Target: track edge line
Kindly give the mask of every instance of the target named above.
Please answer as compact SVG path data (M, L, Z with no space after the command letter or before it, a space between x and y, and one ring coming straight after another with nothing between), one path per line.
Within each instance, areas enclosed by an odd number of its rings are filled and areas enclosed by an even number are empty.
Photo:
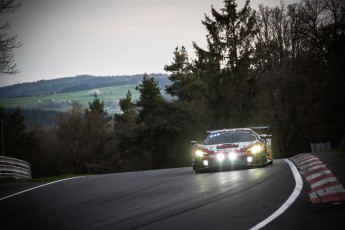
M280 215L291 205L292 205L301 192L303 187L303 181L301 176L298 170L294 164L289 160L288 159L284 159L284 160L290 167L295 179L295 186L294 190L290 196L285 202L283 205L267 218L250 229L251 230L257 230L263 227L272 221Z

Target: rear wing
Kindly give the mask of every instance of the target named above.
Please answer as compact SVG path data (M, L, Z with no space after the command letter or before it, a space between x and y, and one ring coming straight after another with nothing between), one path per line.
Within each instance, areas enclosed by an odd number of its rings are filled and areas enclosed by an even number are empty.
M265 129L269 130L269 125L265 126L261 126L253 127L249 127L253 130L265 130ZM270 139L272 136L271 134L259 134L260 137L266 140Z
M206 133L209 134L215 132L225 132L226 130L227 129L224 129L220 130L206 130Z
M245 131L249 131L250 129L255 130L262 130L266 129L269 130L269 125L265 126L255 126L253 127L249 126L249 128L233 128L227 129L211 130L206 130L206 133L209 134L215 132L221 132L236 131L240 131L238 130Z
M229 128L231 129L227 129L211 130L206 130L206 133L209 134L215 132L223 132L238 131L248 131L251 129L247 128Z
M253 127L249 126L250 129L257 130L261 130L265 129L269 130L269 125L265 126L255 126Z

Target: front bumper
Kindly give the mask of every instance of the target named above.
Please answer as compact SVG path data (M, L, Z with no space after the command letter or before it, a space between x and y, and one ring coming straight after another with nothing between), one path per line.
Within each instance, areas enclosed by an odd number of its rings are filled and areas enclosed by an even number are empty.
M244 155L236 157L236 159L230 159L226 158L222 160L219 160L215 158L209 157L197 157L193 159L193 170L198 171L210 169L215 168L232 168L236 166L259 166L266 165L267 161L266 154L262 153L261 154L249 155Z

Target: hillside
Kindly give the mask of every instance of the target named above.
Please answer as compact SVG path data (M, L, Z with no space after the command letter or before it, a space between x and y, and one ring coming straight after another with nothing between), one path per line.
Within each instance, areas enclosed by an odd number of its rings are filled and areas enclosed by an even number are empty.
M131 91L133 102L139 98L139 93L135 88L142 80L143 75L103 77L99 77L87 75L82 76L70 77L48 80L42 80L31 83L24 83L0 88L0 105L4 107L10 113L15 108L19 107L25 116L25 124L32 124L37 123L45 125L52 125L56 122L54 118L57 112L64 112L72 108L74 103L78 103L87 108L89 103L94 99L95 92L99 99L104 102L105 108L109 115L122 112L118 104L119 100L125 97L127 92ZM158 83L162 91L163 96L169 99L169 96L164 94L165 86L171 84L166 74L151 74L150 76L154 77Z
M17 84L0 88L0 99L11 98L23 97L44 96L55 94L69 93L106 87L113 86L131 85L135 85L139 84L142 79L143 75L141 73L136 75L114 76L100 76L82 75L74 77L69 77L61 78L50 80L41 80L36 82L24 83ZM165 88L165 85L169 85L168 75L164 74L149 74L152 76L159 82L159 86L163 89Z

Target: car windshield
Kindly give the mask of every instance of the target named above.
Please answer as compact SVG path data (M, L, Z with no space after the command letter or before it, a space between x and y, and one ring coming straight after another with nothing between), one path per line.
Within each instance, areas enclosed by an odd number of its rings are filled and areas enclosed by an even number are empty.
M249 131L229 131L231 132L226 132L212 133L209 135L204 144L207 145L212 145L226 143L231 143L246 142L255 141L256 139L253 133Z

